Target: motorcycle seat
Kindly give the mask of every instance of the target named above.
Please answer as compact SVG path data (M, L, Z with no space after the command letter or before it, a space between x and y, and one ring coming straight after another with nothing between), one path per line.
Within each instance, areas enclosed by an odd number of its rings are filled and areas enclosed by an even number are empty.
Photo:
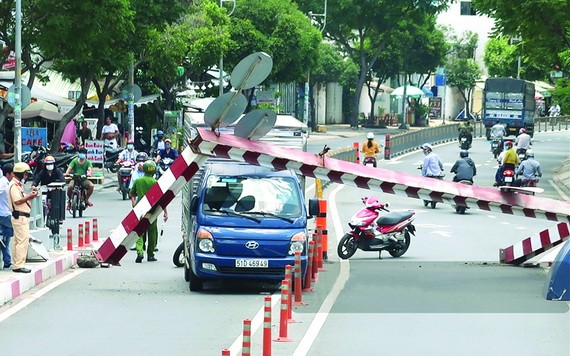
M413 212L409 211L407 212L392 212L380 217L376 222L379 225L393 225L405 220L413 216Z

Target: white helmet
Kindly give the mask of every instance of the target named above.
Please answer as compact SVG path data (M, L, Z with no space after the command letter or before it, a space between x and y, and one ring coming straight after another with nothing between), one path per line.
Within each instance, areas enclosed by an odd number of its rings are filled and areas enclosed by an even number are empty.
M528 157L533 157L534 159L534 152L530 149L528 149L525 154L527 158Z
M373 132L368 132L366 138L372 140L374 139L374 135Z

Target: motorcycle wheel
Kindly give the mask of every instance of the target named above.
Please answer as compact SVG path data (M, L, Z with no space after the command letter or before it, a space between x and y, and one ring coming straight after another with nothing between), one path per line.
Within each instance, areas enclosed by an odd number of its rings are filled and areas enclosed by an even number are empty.
M81 217L83 216L83 212L85 208L85 202L86 201L82 200L80 202L79 200L78 207L78 213L79 217Z
M127 199L128 195L128 191L127 182L122 182L121 187L122 199L125 200Z
M389 254L393 257L400 257L406 253L410 245L411 241L410 234L408 230L403 231L404 237L404 245L403 247L399 247L391 250L388 250Z
M434 209L436 208L437 202L433 201L431 201L430 204L431 204L431 208Z
M190 291L202 291L203 289L203 285L204 281L194 274L194 273L190 268L189 270L189 287Z
M190 271L188 267L187 268L186 260L183 267L184 267L184 278L186 282L189 282L190 280Z
M184 246L184 242L182 242L177 248L174 253L173 256L173 262L176 267L183 267L184 265L184 252L183 254Z
M466 208L465 207L457 206L455 209L457 213L461 214L465 214L466 210Z
M354 238L351 234L347 233L342 238L339 242L337 249L337 252L340 258L345 259L347 259L354 255L357 249L357 244L355 240L354 242Z
M424 200L424 207L427 207L428 206L430 202L428 200Z
M72 214L73 218L76 218L77 214L77 211L79 207L79 200L77 195L74 195L73 198L71 206L72 208Z
M497 159L497 155L498 156L497 152L494 152L494 159Z

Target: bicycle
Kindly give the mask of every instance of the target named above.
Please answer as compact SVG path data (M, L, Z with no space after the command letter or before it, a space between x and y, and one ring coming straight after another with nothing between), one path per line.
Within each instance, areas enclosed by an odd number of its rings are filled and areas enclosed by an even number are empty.
M87 207L86 200L86 191L82 184L82 182L88 177L85 175L74 175L70 178L74 181L74 185L72 193L71 202L71 212L74 219L78 214L80 218L83 216L83 212Z

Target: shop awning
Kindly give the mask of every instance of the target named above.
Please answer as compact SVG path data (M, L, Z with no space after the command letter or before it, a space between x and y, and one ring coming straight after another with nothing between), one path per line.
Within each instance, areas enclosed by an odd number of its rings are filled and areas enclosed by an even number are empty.
M153 102L159 98L160 94L160 93L143 96L136 102L133 104L137 107ZM121 101L123 101L123 99L119 97L114 97L116 98L106 100L104 106L107 110L111 106L115 105ZM92 107L98 107L99 103L98 100L87 100L85 105ZM125 107L127 104L125 101L124 103Z

